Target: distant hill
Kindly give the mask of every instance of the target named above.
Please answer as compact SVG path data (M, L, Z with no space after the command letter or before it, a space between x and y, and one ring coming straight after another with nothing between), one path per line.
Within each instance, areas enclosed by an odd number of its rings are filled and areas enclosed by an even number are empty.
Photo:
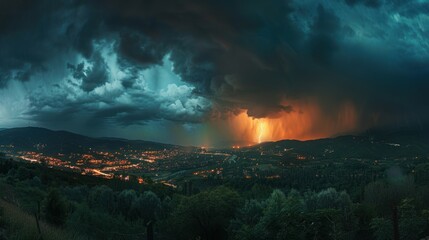
M249 147L244 147L242 151L255 151L288 152L295 155L300 154L318 157L342 158L346 157L365 158L402 157L429 155L429 139L428 134L417 131L369 131L363 134L355 136L342 136L334 138L330 138L306 141L290 140L285 140L274 142L267 142ZM85 152L90 148L95 150L106 151L114 151L122 149L149 150L158 150L176 148L184 148L179 146L140 140L130 140L119 138L94 138L65 131L55 131L43 128L29 127L15 128L0 130L0 145L13 145L16 150L21 150L30 151L35 150L46 153L62 153ZM244 146L243 142L237 143L233 142L229 142L224 145L228 149L235 145Z
M55 131L43 128L31 127L26 127L22 128L15 128L0 130L0 145L13 145L18 150L24 150L28 151L32 150L36 150L47 153L58 153L83 152L90 148L102 151L105 150L113 151L123 149L151 149L156 150L173 148L178 146L153 142L137 140L130 140L114 138L94 138L69 132L65 131Z
M289 151L295 154L303 154L321 157L352 157L361 158L366 157L371 158L420 156L429 154L429 137L424 133L416 131L381 132L370 132L357 136L343 136L332 138L305 141L289 140L285 140L274 142L268 142L253 146L249 149L256 149L266 151Z

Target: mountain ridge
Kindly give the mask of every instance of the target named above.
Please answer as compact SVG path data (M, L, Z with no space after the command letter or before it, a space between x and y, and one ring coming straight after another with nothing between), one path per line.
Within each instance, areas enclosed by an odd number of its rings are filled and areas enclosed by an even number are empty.
M429 153L429 137L424 133L417 131L404 131L376 132L372 131L357 135L348 135L304 141L287 139L278 141L265 142L255 145L242 147L242 149L253 150L257 149L265 151L276 149L293 149L297 153L319 155L326 155L326 152L335 152L339 156L378 156L376 157L395 155L400 156L411 153L422 154ZM153 149L155 150L177 148L185 148L186 146L167 144L142 140L131 140L122 138L106 137L95 138L63 130L51 130L46 128L34 127L21 127L0 130L0 145L14 145L17 149L28 150L35 149L50 152L83 152L90 148L92 148L102 151L106 150L115 151L122 149ZM231 148L231 146L225 148Z
M62 130L51 130L46 128L34 127L22 127L20 128L11 128L3 130L0 130L0 145L14 145L15 148L24 150L35 149L42 150L46 152L80 152L85 151L89 148L93 148L101 151L106 150L118 150L122 148L134 148L157 149L171 148L178 147L175 145L139 140L133 140L113 138L95 138Z

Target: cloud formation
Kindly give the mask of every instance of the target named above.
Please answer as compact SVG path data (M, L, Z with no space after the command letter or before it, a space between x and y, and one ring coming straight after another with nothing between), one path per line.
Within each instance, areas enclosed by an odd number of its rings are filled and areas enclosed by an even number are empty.
M429 71L429 18L429 3L418 0L405 1L355 0L318 1L310 0L269 1L211 0L192 1L154 0L145 1L133 0L125 2L117 0L92 1L74 0L51 1L11 0L0 2L0 87L5 91L21 84L20 113L13 114L18 118L41 124L68 122L78 125L115 125L124 126L146 124L152 121L165 120L182 124L206 122L214 118L222 118L245 111L253 118L280 118L285 114L298 113L305 110L296 106L315 101L325 116L337 116L342 113L344 104L351 104L356 111L356 130L372 127L415 125L421 127L429 124L429 100L427 95ZM12 112L3 105L0 112Z

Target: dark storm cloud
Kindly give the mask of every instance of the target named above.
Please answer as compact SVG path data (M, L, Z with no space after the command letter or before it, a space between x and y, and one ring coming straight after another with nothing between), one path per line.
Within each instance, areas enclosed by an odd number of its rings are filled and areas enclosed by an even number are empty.
M402 2L397 0L396 4L399 13L404 16L409 17L413 17L417 16L421 14L428 14L429 12L429 2L423 1L412 1L408 2L404 1Z
M16 1L0 1L0 85L5 85L8 80L15 79L24 81L29 80L32 74L42 71L46 71L49 67L45 64L56 55L63 52L67 46L63 44L68 42L64 35L63 23L65 24L70 21L68 7L72 4L67 1L43 1L20 0Z
M384 115L382 123L394 118L400 123L405 115L426 123L429 119L425 110L429 98L423 93L427 88L429 48L427 43L428 33L419 15L428 11L428 4L420 1L346 0L342 1L314 1L207 0L195 1L151 0L59 1L22 1L1 1L0 13L0 85L11 79L27 81L35 74L50 70L50 61L58 56L77 52L85 59L67 65L73 80L69 82L71 91L84 91L78 97L82 100L64 101L63 109L83 108L92 113L93 119L112 119L124 125L160 118L176 121L193 122L203 121L209 113L209 109L198 96L211 100L219 113L245 108L252 117L264 117L294 111L294 106L288 102L310 98L317 100L326 114L335 114L336 109L345 101L352 101L361 112L360 120L366 122L375 114ZM161 65L167 53L174 64L174 70L183 80L196 88L191 90L177 87L169 89L195 98L191 102L183 97L179 102L171 101L179 96L169 93L146 93L147 89L136 87L137 71ZM118 59L119 67L125 69L129 75L121 79L121 86L109 91L104 90L114 73L99 50L110 43ZM131 90L141 91L132 95L126 104L114 102ZM51 103L35 104L35 110ZM155 102L160 107L153 107L149 102ZM48 110L38 111L42 116ZM92 106L94 102L104 104Z
M285 89L286 85L284 77L291 66L283 62L285 57L292 65L294 61L288 55L293 53L293 45L299 45L299 31L287 16L292 10L287 2L273 2L247 1L245 5L232 1L151 1L147 2L131 1L125 5L117 1L106 1L100 4L93 2L91 7L101 14L105 28L118 33L118 52L126 63L136 64L141 67L159 63L162 58L167 52L171 52L171 58L174 62L174 69L184 80L197 86L196 91L216 101L221 101L239 107L256 106L250 111L255 116L263 116L269 112L275 112L283 108L279 102L283 97L284 93L276 89ZM232 83L227 79L229 73L235 79ZM266 94L258 94L262 88ZM261 78L271 79L268 81L260 81ZM229 91L223 90L229 87Z
M239 1L151 1L147 2L133 1L123 4L119 1L111 0L99 5L94 1L92 8L102 15L104 25L109 31L118 32L118 53L126 63L142 67L159 63L163 55L170 51L175 70L186 81L196 86L196 91L218 103L220 109L243 108L253 117L263 117L270 116L289 108L288 104L282 103L288 98L299 98L308 94L326 95L323 93L314 93L320 85L331 85L335 87L337 83L324 81L329 78L320 68L332 63L332 57L340 48L343 30L340 20L331 9L327 9L322 5L310 12L308 21L311 29L307 32L303 31L298 20L293 17L295 11L292 1L248 1L244 4ZM323 76L314 77L307 72Z
M381 0L345 0L347 4L351 5L352 6L359 4L362 4L368 7L376 8L380 7L383 1Z
M339 18L332 13L328 11L321 5L319 5L317 10L317 14L311 27L312 33L310 39L309 44L313 58L318 62L323 64L329 62L332 54L338 49L338 45L337 38L339 38L338 33L340 29L340 22Z
M140 109L133 106L129 106L123 105L125 106L118 106L104 109L95 113L94 119L111 119L120 124L126 126L134 124L138 124L148 120L159 118L159 109L155 106L146 106L145 109Z
M71 64L67 64L67 66L72 72L74 78L82 80L81 88L85 91L89 92L93 90L97 87L101 86L107 81L108 77L108 68L105 62L98 52L91 58L93 65L91 68L86 67L84 62L79 63L75 66Z
M138 33L132 32L122 32L120 35L120 42L118 48L119 53L124 56L126 56L126 59L132 63L136 63L144 67L150 66L156 64L162 64L162 59L166 53L166 46L163 46L163 43L156 43L149 39Z
M66 93L58 95L57 99L49 99L49 101L44 101L44 98L34 97L31 100L33 110L27 113L36 121L45 124L57 124L61 123L63 127L74 122L79 122L84 125L99 128L105 127L109 124L120 125L142 124L146 121L156 119L160 117L158 114L159 108L152 102L150 97L138 98L139 102L145 106L143 109L131 104L115 104L113 100L108 97L93 96L82 97L76 101L68 101ZM104 103L101 107L95 103Z
M429 2L416 0L384 0L386 1L380 0L344 0L349 6L353 6L362 5L371 8L378 9L384 5L392 8L396 10L400 14L407 17L412 17L416 16L420 14L427 14L429 11Z

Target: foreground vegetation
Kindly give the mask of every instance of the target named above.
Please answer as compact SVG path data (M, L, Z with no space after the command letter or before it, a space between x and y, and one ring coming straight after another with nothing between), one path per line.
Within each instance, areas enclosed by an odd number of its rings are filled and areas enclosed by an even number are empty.
M403 175L400 168L390 167L383 177L353 189L362 189L361 194L353 194L352 198L346 190L328 188L315 191L310 189L297 191L293 189L277 187L273 188L268 182L243 189L232 183L227 183L214 187L210 184L197 190L188 183L181 189L173 189L157 184L140 184L133 182L122 182L83 176L68 172L63 172L38 165L21 163L3 159L0 162L0 239L82 239L151 239L152 234L158 239L316 239L364 239L375 240L402 239L413 240L429 236L429 186L424 180L415 181L414 175ZM426 168L420 167L420 176Z

